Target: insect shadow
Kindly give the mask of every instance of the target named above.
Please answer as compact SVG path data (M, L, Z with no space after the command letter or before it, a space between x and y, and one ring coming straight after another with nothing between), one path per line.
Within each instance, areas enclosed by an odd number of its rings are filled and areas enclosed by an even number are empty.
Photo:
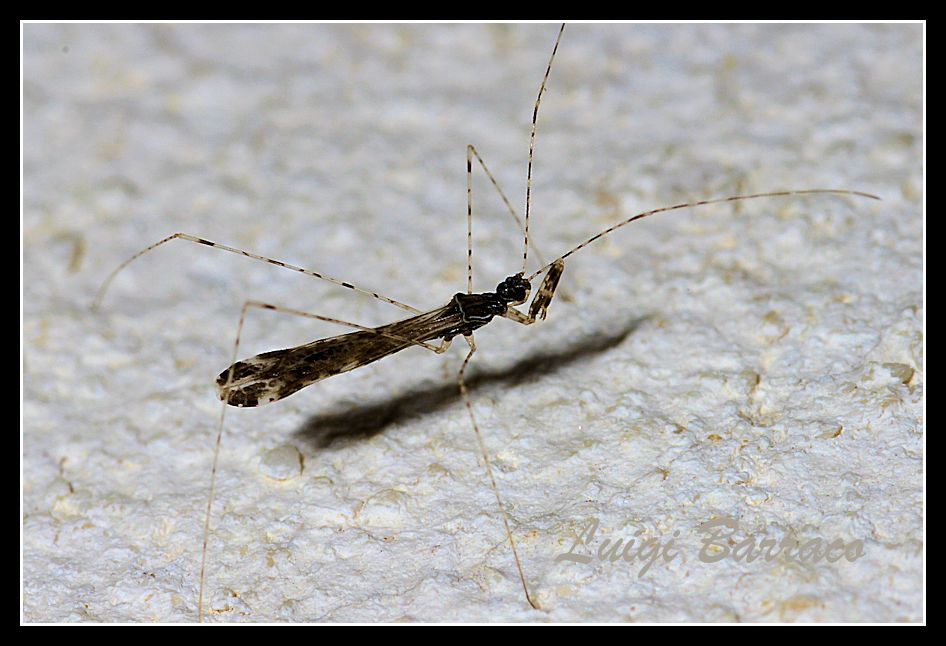
M310 416L293 436L315 449L325 449L340 441L368 439L385 431L388 427L440 411L454 405L462 399L455 384L451 381L442 385L419 388L381 400L354 407L348 405ZM515 386L525 381L539 379L538 375L546 376L574 363L606 351L620 344L644 322L651 317L645 316L630 320L609 335L597 334L581 337L554 350L546 350L523 357L510 366L502 369L478 371L466 379L469 386L496 384Z

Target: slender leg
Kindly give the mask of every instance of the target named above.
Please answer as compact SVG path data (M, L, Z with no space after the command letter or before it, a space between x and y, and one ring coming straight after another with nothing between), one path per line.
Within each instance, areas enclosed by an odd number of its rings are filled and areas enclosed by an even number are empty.
M358 287L348 282L337 279L327 275L232 247L214 242L185 233L176 233L149 246L135 254L119 265L106 279L98 291L92 306L93 311L99 308L107 290L116 275L136 259L160 246L173 240L183 240L240 255L327 281L332 283L372 297L415 314L421 313L421 311L408 305L375 292Z
M198 609L198 622L202 621L203 613L203 598L205 583L205 570L208 547L211 513L215 495L215 485L219 454L224 427L225 414L228 407L227 397L223 397L223 403L218 421L217 432L214 446L207 506L205 512L199 581ZM243 330L248 310L252 308L279 312L314 319L364 331L373 332L374 328L289 308L281 307L257 301L246 301L242 307L226 383L220 388L223 393L227 392L232 381ZM441 344L436 345L387 334L382 335L418 345L439 354L445 352L451 342L445 339Z
M513 554L519 577L527 600L532 608L539 609L538 605L533 600L528 589L515 543L510 527L507 514L501 500L493 474L487 450L478 427L467 388L464 379L465 370L476 350L476 346L472 334L463 337L471 347L458 372L458 383L461 395L469 415L476 438L486 469L487 473Z
M377 328L370 327L330 317L315 314L291 308L251 300L244 303L243 311L252 308L256 308L308 318L330 323L362 331L373 332L386 337L420 346L439 354L444 353L452 341L443 340L437 345L384 332L378 332ZM240 328L242 328L243 320L241 315ZM238 332L237 343L239 343L239 330Z
M517 214L504 192L499 185L476 149L473 145L467 145L468 171L468 175L472 173L471 164L471 156L475 156L481 167L504 203L508 212L515 222L521 233L525 234L522 221ZM542 255L534 242L530 239L530 244L533 251L540 266L545 266L545 262ZM470 183L468 180L468 192Z
M472 164L471 156L472 146L468 144L467 151L467 200L468 204L467 215L467 259L468 271L467 294L472 294L472 197Z

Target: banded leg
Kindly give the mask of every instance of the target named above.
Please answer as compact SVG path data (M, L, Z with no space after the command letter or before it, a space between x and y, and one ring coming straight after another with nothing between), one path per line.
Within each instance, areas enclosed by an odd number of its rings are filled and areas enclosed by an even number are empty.
M515 543L510 527L507 514L503 505L493 474L487 450L478 427L467 388L464 379L465 370L476 350L475 342L472 334L463 337L471 347L458 372L458 386L471 421L481 455L484 461L487 475L498 506L508 540L510 544L518 574L527 600L532 608L538 610L539 606L533 601L528 589Z
M215 495L215 483L224 426L225 413L228 407L228 392L232 383L243 330L248 310L254 308L285 313L335 324L368 332L375 332L374 328L289 308L281 307L257 301L246 301L242 307L229 369L226 381L220 386L223 401L219 418L212 460L211 476L204 522L199 579L198 610L198 622L202 621L206 560L208 548L211 513ZM381 335L418 345L439 354L445 352L450 345L450 340L443 340L441 344L437 345L388 334Z
M525 234L523 223L517 214L511 203L488 168L483 159L472 144L467 145L467 171L468 217L468 293L472 293L472 158L476 158L482 169L502 200L506 208L518 227L521 233ZM545 262L542 255L533 241L531 245L540 266L544 266Z
M340 280L324 274L232 247L184 233L175 233L143 249L126 260L110 273L98 291L92 305L93 312L99 308L107 290L115 277L120 272L132 262L143 255L173 240L182 240L222 250L310 276L321 279L366 295L398 307L414 314L421 314L420 310L375 292L358 287L346 281Z
M546 318L547 310L555 291L564 269L564 260L558 259L551 264L536 295L531 302L528 315L521 312L509 306L503 316L525 325L530 325L537 320Z

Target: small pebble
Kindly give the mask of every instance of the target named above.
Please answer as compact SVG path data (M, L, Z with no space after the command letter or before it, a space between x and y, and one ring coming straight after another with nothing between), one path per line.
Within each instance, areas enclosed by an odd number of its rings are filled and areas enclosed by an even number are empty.
M264 453L260 461L259 469L262 474L272 479L282 481L291 479L300 475L303 467L302 457L299 451L292 445L281 445Z

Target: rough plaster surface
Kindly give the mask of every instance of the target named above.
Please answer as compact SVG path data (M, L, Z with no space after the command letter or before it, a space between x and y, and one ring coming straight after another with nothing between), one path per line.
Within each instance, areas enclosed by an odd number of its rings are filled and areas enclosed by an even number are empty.
M698 198L786 188L842 187L880 194L883 202L842 198L769 199L667 214L628 227L571 259L547 321L527 329L501 319L479 332L471 379L476 410L539 611L527 608L454 377L465 343L438 357L414 349L257 410L227 411L207 569L206 619L226 621L921 621L923 400L920 26L570 25L565 32L540 115L534 186L534 241L548 258L632 212ZM175 242L134 263L114 284L99 314L88 311L97 286L123 258L174 231L188 232L317 269L423 308L437 306L465 286L465 144L475 143L518 208L523 204L529 118L557 26L162 26L24 26L24 191L23 618L27 621L194 621L202 527L217 416L213 377L229 363L241 303L254 298L368 324L386 323L404 313L328 284L189 243ZM722 517L738 518L741 538L864 541L862 558L834 562L699 560L701 524ZM474 183L476 289L485 291L517 268L521 236L480 173ZM339 333L338 327L253 311L246 326L242 356ZM651 566L597 558L603 540L657 539L663 546L676 533L678 556ZM556 561L592 519L599 523L582 563Z

